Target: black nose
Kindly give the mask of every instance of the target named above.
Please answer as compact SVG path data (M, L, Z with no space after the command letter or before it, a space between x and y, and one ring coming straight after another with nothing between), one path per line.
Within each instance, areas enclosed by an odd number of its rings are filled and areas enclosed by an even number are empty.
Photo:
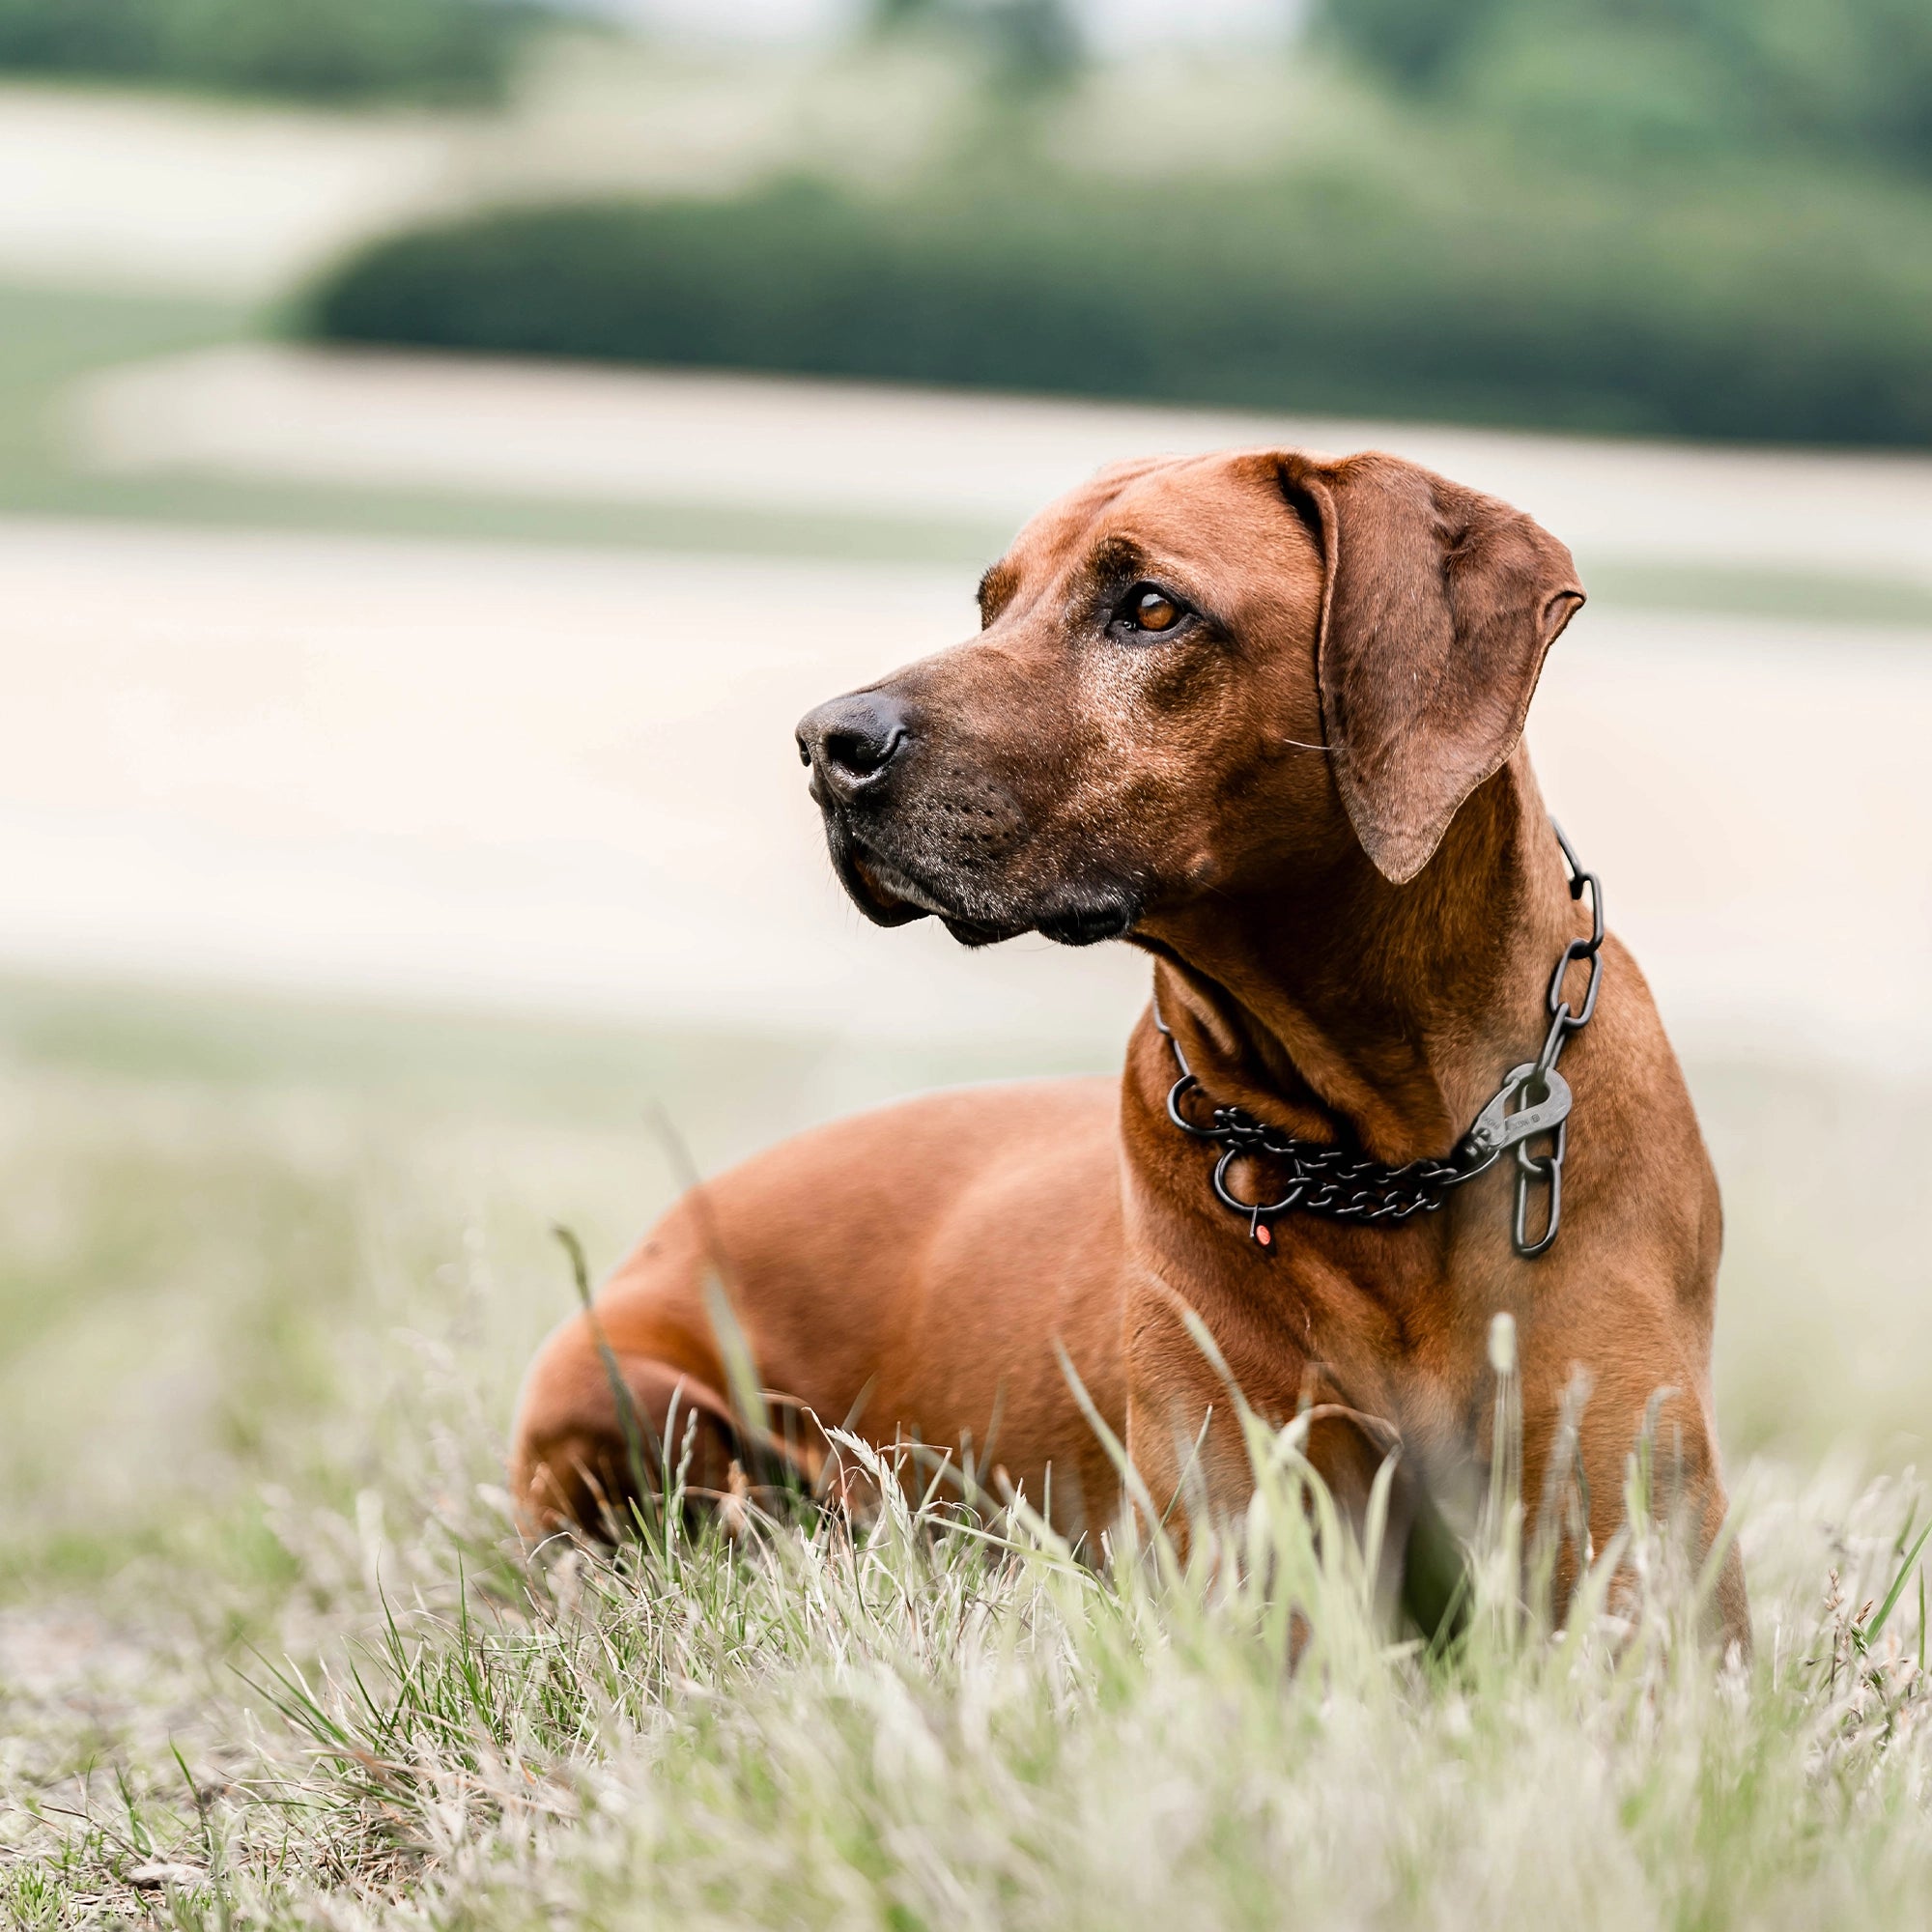
M817 779L838 799L848 801L879 782L908 742L909 732L904 707L883 693L871 692L838 697L815 709L801 721L796 733L802 761L812 766Z

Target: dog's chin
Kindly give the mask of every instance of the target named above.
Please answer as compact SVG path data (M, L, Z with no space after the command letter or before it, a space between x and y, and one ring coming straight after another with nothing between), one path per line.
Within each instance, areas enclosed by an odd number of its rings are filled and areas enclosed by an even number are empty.
M1030 909L1023 915L999 923L972 919L953 913L941 915L943 923L955 940L968 947L985 946L1034 932L1061 946L1083 947L1126 937L1132 930L1140 909L1131 895L1110 891L1070 895L1057 895L1048 905Z
M1033 920L1032 926L1052 942L1072 947L1082 947L1128 937L1142 912L1138 895L1115 887L1070 895Z
M966 913L929 887L869 850L850 846L840 868L852 896L869 918L884 925L896 925L928 916L937 918L956 942L969 947L984 947L1018 935L1031 928L1026 923L998 923Z
M957 901L952 895L907 871L834 827L829 839L835 867L849 895L867 918L884 926L896 926L928 916L937 918L955 941L970 948L985 947L1035 931L1063 946L1086 946L1127 936L1140 913L1139 895L1111 885L1057 890L1044 903L994 913Z

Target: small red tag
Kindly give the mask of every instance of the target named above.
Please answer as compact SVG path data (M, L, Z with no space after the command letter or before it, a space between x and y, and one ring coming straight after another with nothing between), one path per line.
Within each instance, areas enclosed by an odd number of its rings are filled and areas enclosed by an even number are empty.
M1257 1222L1254 1231L1254 1238L1261 1245L1264 1247L1269 1246L1272 1240L1271 1230L1266 1224Z

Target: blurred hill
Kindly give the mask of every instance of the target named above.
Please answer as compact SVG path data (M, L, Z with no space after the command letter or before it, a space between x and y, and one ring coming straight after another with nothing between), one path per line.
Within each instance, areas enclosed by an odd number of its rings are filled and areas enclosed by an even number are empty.
M559 194L557 179L523 181L373 243L326 275L303 309L305 327L336 339L1622 433L1920 446L1932 434L1932 12L1888 0L1750 8L1741 0L1567 1L1537 9L1504 0L1446 11L1412 0L1333 0L1293 45L1234 62L1169 53L1095 61L1071 12L1050 0L883 0L858 42L804 64L782 108L790 136L743 151L736 176L639 194L614 172ZM907 103L891 141L856 142L834 122L885 125Z
M323 0L298 13L252 0L0 0L0 69L41 77L0 92L0 274L202 290L272 303L260 320L334 340L1604 434L1922 448L1932 438L1932 10L1892 1L1744 0L1487 0L1447 12L1413 0L1335 0L1238 47L1135 40L1124 5L1075 8L1056 0L889 0L826 15L818 41L704 45L613 13L536 12L489 0L402 0L367 28L364 0ZM298 53L295 19L359 51L347 64ZM177 91L80 89L50 76L80 69ZM261 88L307 96L301 111L262 105Z

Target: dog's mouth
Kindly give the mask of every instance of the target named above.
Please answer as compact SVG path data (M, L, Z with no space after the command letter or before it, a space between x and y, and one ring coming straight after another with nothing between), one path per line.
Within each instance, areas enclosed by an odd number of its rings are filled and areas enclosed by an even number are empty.
M825 831L831 859L841 885L857 906L876 923L892 927L930 915L943 915L944 909L937 898L897 867L861 843L838 814L829 810L824 813Z
M888 860L853 841L847 841L846 884L863 908L885 923L898 923L928 915L946 918L952 909L927 888Z
M990 945L1028 929L1024 924L998 923L964 912L924 882L828 820L828 837L835 867L849 895L868 919L881 925L897 926L928 916L938 918L956 941L969 946Z
M835 867L849 895L869 920L884 926L897 926L928 916L939 919L955 941L970 947L988 946L1034 931L1057 943L1077 947L1126 937L1142 911L1140 893L1113 884L1056 890L1043 904L1009 909L966 905L906 866L856 838L850 829L828 814L828 840Z

